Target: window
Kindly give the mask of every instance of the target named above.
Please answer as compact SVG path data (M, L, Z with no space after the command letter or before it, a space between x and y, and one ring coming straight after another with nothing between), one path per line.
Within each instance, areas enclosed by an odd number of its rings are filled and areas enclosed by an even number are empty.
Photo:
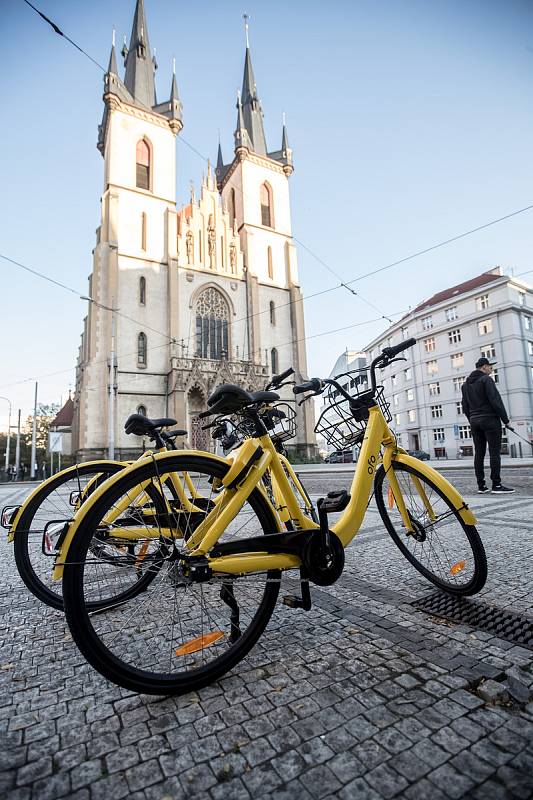
M434 450L435 456L437 459L442 458L446 458L446 448L442 447L435 447Z
M393 404L394 406L398 406L399 404L399 396L398 394L394 394L393 397Z
M440 405L434 405L430 407L431 413L432 418L436 419L437 418L442 418L443 414L442 407L442 405L438 404Z
M397 384L397 376L395 375L391 375L391 384L392 386L396 386Z
M409 422L413 423L414 422L416 421L416 410L414 409L410 409L408 412L408 416Z
M272 249L269 245L267 248L267 255L268 273L268 277L273 280L273 268L272 253Z
M406 390L406 398L408 402L410 402L414 400L414 390L410 388Z
M138 344L137 361L139 366L147 366L147 337L142 331L138 336Z
M462 402L460 401L456 401L456 412L459 416L460 415L463 413L462 408Z
M405 339L409 338L409 333L408 328L404 327L402 327L401 330L401 336L403 340L407 340Z
M147 220L146 213L142 211L141 216L141 249L146 252L147 246Z
M480 355L489 359L495 357L496 355L496 351L494 343L481 347L480 352L482 354Z
M533 330L533 318L529 316L524 316L524 326L525 330L529 330L527 331Z
M499 382L499 375L498 370L497 368L493 368L493 371L491 376L496 384L500 383Z
M136 187L147 190L150 190L150 148L146 140L143 139L138 142L136 148Z
M270 323L275 326L275 305L273 301L270 301L269 305L270 313Z
M271 373L274 374L278 373L278 354L276 348L271 349Z
M470 425L462 425L460 426L459 427L459 438L463 440L471 438L471 430Z
M437 429L433 429L433 438L435 442L443 442L445 438L444 429L445 428L435 428Z
M221 261L222 269L225 269L225 254L224 241L224 237L222 236L220 237L220 241Z
M423 330L429 330L433 328L433 324L432 317L431 315L422 319L422 324Z
M261 222L262 226L273 228L272 190L268 183L265 182L260 189Z
M431 360L426 363L427 371L428 375L432 375L437 373L438 371L438 364L437 360Z
M450 322L458 318L458 313L457 306L454 306L447 309L446 309L445 313L446 321Z
M424 347L426 352L432 352L435 350L436 346L435 338L434 337L430 337L430 338L424 340Z
M440 395L440 383L438 382L434 382L429 384L429 395L432 396Z
M137 407L137 414L139 414L146 417L147 415L147 411L145 406L141 405Z
M459 368L464 366L464 356L462 352L458 353L456 353L451 355L451 362L452 368Z
M395 416L395 423L396 425L400 425L401 423L401 415L398 413L397 413L393 416Z
M518 293L519 305L523 307L524 306L526 305L526 293L522 291L518 291Z
M196 304L196 355L201 358L217 360L227 358L229 351L229 309L223 296L215 289L210 287L201 293Z
M533 341L528 341L528 352L530 356L533 356Z
M479 311L487 309L489 306L489 294L484 294L486 295L479 296L475 298L476 309Z
M203 261L202 260L202 231L198 231L198 248L199 262Z
M232 188L229 194L229 207L228 212L229 210L230 225L232 229L234 229L235 223L236 212L235 195L235 190L236 189Z
M480 336L485 335L493 332L493 326L492 319L489 319L478 322L478 331Z
M454 377L453 380L453 386L455 391L460 391L462 386L466 380L465 376L461 376L459 377Z
M404 380L407 381L412 379L412 368L409 367L404 370Z
M146 305L146 280L143 276L139 280L139 301L140 305Z
M461 334L460 329L456 329L448 332L448 337L450 345L451 344L455 344L461 342Z

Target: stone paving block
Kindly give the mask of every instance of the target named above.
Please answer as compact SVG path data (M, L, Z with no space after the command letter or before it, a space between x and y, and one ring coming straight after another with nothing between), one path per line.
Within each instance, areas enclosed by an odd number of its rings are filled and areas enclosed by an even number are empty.
M310 769L299 777L301 782L315 800L319 800L332 793L334 794L343 787L331 770L325 765L319 765Z
M362 778L356 778L356 779L343 788L338 794L339 800L381 800L381 796L369 786L367 782Z
M424 778L409 786L401 796L409 800L446 800L446 795L436 788L436 786L426 779ZM485 800L489 800L488 796Z
M472 790L471 795L476 800L510 800L513 796L509 790L501 784L491 779L490 779Z
M338 754L328 761L327 765L342 784L346 784L356 778L364 775L366 771L366 767L351 751L347 751Z
M477 781L484 781L496 772L496 767L480 756L479 752L475 753L471 750L466 750L454 756L449 763L454 766L459 772L467 775Z
M146 761L125 770L125 776L129 787L131 791L139 790L159 782L163 779L163 774L157 760L153 759L150 761Z
M16 785L20 786L34 783L38 779L46 777L52 773L52 757L46 756L19 768L16 772Z
M284 783L278 772L269 764L260 764L257 768L246 773L241 778L247 790L253 798L258 797L262 793L267 794L274 791Z
M390 758L390 754L386 749L382 747L375 741L371 739L360 743L351 749L351 752L370 770L384 762Z
M398 773L399 773L410 782L417 781L431 771L431 766L424 760L415 756L413 749L409 749L393 756L388 763Z
M284 781L291 781L309 768L308 764L297 749L292 749L281 754L272 759L271 765L279 774Z
M428 778L436 787L448 797L457 800L462 797L467 797L475 783L470 777L459 772L448 763L429 773Z
M526 775L522 772L507 765L498 768L497 776L502 783L511 791L514 797L523 798L523 800L530 800L531 796L531 775Z
M105 754L105 765L108 773L123 771L139 763L140 759L140 755L137 747L132 745L131 745L112 750L112 752Z
M236 800L249 800L250 796L241 779L239 778L235 778L225 782L224 782L212 787L209 793L213 800ZM276 798L280 795L276 793Z
M91 800L107 800L114 799L119 800L126 797L130 798L130 789L124 774L114 774L105 777L91 784L90 790L91 796Z
M377 792L379 796L388 799L398 795L408 786L408 782L404 776L399 774L391 765L393 761L377 766L366 775L365 779L372 788Z

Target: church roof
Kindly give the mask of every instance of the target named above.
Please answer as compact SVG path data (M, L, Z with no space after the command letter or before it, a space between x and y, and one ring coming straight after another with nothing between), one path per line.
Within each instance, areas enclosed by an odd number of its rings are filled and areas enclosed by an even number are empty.
M244 71L241 96L242 112L242 120L243 126L246 130L251 150L261 155L267 155L267 151L266 142L263 125L263 114L258 95L251 59L250 49L248 45L246 49ZM238 129L241 123L240 114L238 120Z

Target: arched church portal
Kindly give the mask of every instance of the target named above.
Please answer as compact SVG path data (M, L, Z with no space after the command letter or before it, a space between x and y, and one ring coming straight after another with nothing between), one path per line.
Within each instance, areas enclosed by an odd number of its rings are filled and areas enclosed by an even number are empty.
M187 402L189 437L191 449L204 450L208 449L208 432L201 429L204 423L198 416L200 412L204 411L207 407L206 400L202 392L199 388L196 387L191 389L188 395Z

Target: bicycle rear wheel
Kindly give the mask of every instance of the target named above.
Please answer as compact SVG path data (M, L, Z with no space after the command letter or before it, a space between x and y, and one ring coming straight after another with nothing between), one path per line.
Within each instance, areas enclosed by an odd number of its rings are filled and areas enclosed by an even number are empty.
M77 465L64 470L42 484L23 510L13 531L14 553L17 569L27 588L41 601L54 608L62 610L63 604L61 582L52 581L54 558L43 554L43 539L45 526L49 525L47 535L50 546L54 545L64 526L74 515L84 500L109 477L123 469L122 465L106 461Z
M396 499L383 466L378 469L375 480L375 493L378 510L389 534L402 553L421 574L438 587L451 594L466 596L475 594L483 588L487 577L487 563L484 548L475 526L466 525L449 499L434 483L415 468L398 462L393 462L392 466L414 529L414 534L408 534L397 506Z
M184 541L212 509L223 488L220 481L230 466L216 459L182 453L164 459L164 474L159 474L161 460L148 459L127 475L119 476L85 517L72 543L64 571L63 586L66 616L74 641L90 664L108 679L127 689L150 694L180 694L197 689L220 677L245 657L263 632L273 611L279 590L280 573L276 571L240 576L218 574L203 582L192 582L182 573L179 552L185 550ZM196 496L204 498L203 509L198 505L193 513L180 511L174 504L161 531L158 572L145 592L97 613L91 613L91 603L98 592L107 592L105 576L96 574L90 556L90 545L112 508L146 481L160 491L169 473L179 479L186 471L193 482ZM278 530L276 519L265 497L256 489L228 526L219 542Z

